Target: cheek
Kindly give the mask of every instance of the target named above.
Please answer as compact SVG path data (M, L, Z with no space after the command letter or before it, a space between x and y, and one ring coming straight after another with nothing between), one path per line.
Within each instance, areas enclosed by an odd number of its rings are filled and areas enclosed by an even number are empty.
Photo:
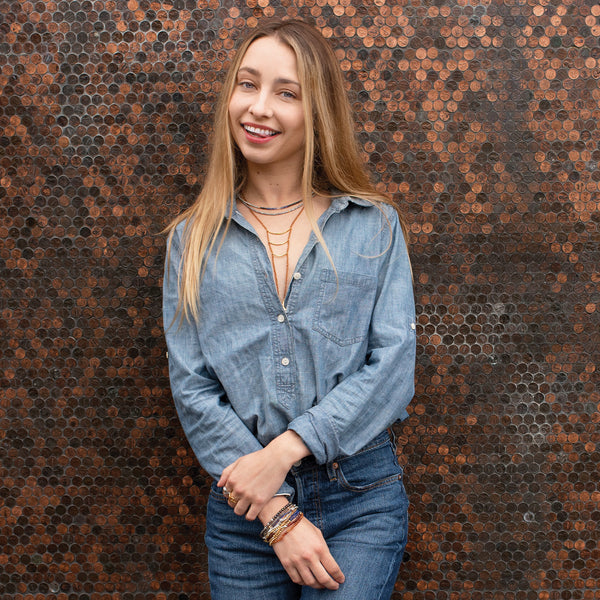
M293 120L294 122L294 127L300 135L301 134L304 138L304 130L305 126L304 113L302 112L300 113L295 115Z
M240 102L238 97L236 93L234 92L229 102L228 109L229 116L230 120L234 120L239 116L240 110Z

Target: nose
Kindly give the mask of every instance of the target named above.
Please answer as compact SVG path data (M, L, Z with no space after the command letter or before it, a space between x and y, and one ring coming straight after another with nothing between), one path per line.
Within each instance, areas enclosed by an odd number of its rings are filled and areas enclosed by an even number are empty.
M260 117L269 118L273 116L273 111L270 105L267 93L260 93L256 95L253 103L249 107L248 109L251 114L256 117Z

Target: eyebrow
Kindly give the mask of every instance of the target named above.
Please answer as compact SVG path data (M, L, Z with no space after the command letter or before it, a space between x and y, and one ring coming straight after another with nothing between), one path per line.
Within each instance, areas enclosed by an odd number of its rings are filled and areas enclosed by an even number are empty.
M275 80L275 83L280 84L291 84L300 87L300 83L294 80L285 78L279 78ZM260 72L252 67L243 66L238 70L238 74L243 71L245 71L255 76L260 76Z

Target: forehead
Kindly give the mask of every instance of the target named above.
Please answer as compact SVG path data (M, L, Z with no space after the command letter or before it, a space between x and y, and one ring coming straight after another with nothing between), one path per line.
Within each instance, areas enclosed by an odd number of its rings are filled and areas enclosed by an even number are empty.
M291 47L274 36L260 38L252 42L246 51L240 63L239 69L249 68L261 74L265 74L277 72L279 75L283 75L297 79L298 73L296 56Z

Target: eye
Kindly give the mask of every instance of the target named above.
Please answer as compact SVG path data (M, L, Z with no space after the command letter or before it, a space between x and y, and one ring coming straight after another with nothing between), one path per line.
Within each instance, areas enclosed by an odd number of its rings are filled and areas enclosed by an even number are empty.
M254 84L252 82L245 80L241 80L243 81L238 82L238 86L242 88L243 89L250 89L254 88Z
M281 92L281 96L287 99L293 99L297 98L297 95L294 93L288 90L285 90Z

